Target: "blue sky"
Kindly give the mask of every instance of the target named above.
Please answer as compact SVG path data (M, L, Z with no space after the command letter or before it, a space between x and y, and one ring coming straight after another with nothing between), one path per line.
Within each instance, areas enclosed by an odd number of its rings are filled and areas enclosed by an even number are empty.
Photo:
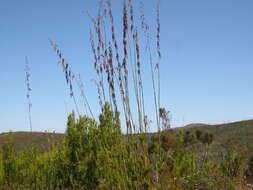
M163 106L167 107L171 112L173 127L181 126L185 124L200 122L212 124L247 119L253 119L253 37L253 0L247 0L190 0L161 0L161 45L162 57L161 68L162 92L161 97ZM25 56L28 56L31 69L32 103L32 113L33 127L35 131L51 131L64 132L67 115L74 107L68 93L61 68L57 64L57 58L48 41L49 36L58 43L66 58L71 64L74 71L81 74L85 84L86 93L95 112L99 111L96 90L91 79L96 77L93 67L93 59L89 39L89 29L92 25L85 11L96 14L98 2L93 0L45 0L41 1L27 0L0 0L0 84L1 88L0 101L0 132L9 131L29 131L26 99L25 94L24 72ZM156 1L146 0L144 2L147 20L154 23ZM114 14L117 24L121 23L122 2L114 0ZM147 104L147 111L152 115L152 105ZM146 94L151 94L150 88L146 88ZM150 74L146 74L147 79Z

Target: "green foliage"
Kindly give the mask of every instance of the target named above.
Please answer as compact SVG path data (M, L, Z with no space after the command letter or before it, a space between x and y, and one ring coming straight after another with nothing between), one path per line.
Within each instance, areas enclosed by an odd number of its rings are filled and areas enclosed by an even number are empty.
M202 136L202 131L200 130L196 130L195 133L197 139L200 140L201 136Z
M253 153L252 153L248 163L248 168L250 173L251 172L253 175Z
M196 130L195 133L197 140L199 140L201 143L206 144L209 146L213 141L214 136L213 135L212 133L200 131L201 130Z
M191 174L195 172L196 168L195 160L193 156L189 153L181 149L178 149L174 154L172 159L173 165L173 169L172 171L174 176L186 176Z
M3 170L4 176L3 178L4 184L9 185L7 186L11 185L12 180L17 178L16 177L17 170L15 157L14 150L14 143L11 138L11 133L8 140L3 146L2 149L2 158Z
M233 151L228 151L226 155L225 154L225 158L221 165L221 168L223 172L226 176L232 177L236 177L240 174L240 170L242 158L240 154L240 153Z
M3 160L1 152L0 155L0 186L3 186L4 182L4 173Z
M186 131L183 138L184 144L189 145L187 144L192 144L194 142L195 138L193 134L189 131Z
M245 172L246 176L252 181L253 177L253 153L251 153L250 157L247 164L247 168Z
M174 135L172 130L166 130L168 131L163 131L161 134L161 145L163 149L163 150L167 152L169 150L175 150L178 146L179 148L180 143L175 135Z
M6 189L29 189L33 190L42 189L84 189L95 190L141 189L154 189L161 190L165 189L210 190L223 189L225 190L242 189L238 184L234 178L240 175L242 157L236 151L229 151L226 156L220 167L208 161L204 162L201 166L197 161L202 158L197 158L187 150L187 146L191 146L195 138L191 132L166 130L153 135L147 134L123 135L120 130L119 113L114 113L110 108L109 104L105 104L98 122L86 116L80 116L76 118L73 112L68 118L66 131L64 137L63 142L58 145L52 146L50 152L41 153L35 148L30 148L23 151L16 152L14 149L14 142L10 139L2 146L2 150L0 156L0 185ZM208 147L212 138L209 132L196 132L196 138L204 143ZM249 168L252 167L252 157L249 162Z
M210 162L205 162L200 166L197 161L197 158L188 151L187 147L192 141L192 133L188 133L183 131L175 132L168 130L153 135L147 134L123 135L120 130L119 115L112 112L109 105L105 104L103 108L103 112L99 118L99 122L85 116L79 116L77 120L73 112L68 118L67 127L64 139L62 143L51 147L51 152L40 153L35 147L18 152L14 151L14 143L11 139L2 146L2 150L0 156L0 185L6 189L29 189L33 190L42 189L99 189L103 190L134 189L173 189L201 190L203 189L212 190L225 189L223 190L244 189L233 179L240 174L241 162L241 158L240 154L234 151L228 152L220 167ZM252 157L249 162L249 166L252 161Z
M183 181L183 189L192 190L221 190L219 189L226 190L236 190L241 189L236 181L229 177L224 175L220 169L218 165L209 162L205 162L207 163L204 163L203 167L199 168L198 169L193 175Z

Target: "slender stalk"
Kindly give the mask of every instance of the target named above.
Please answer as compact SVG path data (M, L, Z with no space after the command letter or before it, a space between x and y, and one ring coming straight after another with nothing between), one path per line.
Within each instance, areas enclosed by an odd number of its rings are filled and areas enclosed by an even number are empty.
M84 87L80 74L79 75L79 79L78 81L75 77L75 80L81 92L81 96L83 100L85 111L86 109L86 113L88 116L88 112L89 112L92 118L94 119L94 116L91 109L90 105L86 96L84 92ZM88 106L88 110L87 109Z
M122 73L122 66L120 61L119 48L117 40L115 34L115 29L114 18L112 13L111 0L109 0L107 1L108 9L108 13L111 25L111 38L113 45L114 43L114 48L116 56L117 65L115 73L117 75L116 79L118 84L121 98L122 102L123 109L125 117L127 129L127 134L130 130L131 133L131 129L127 111L126 103L126 99L124 85L124 79Z
M160 131L160 127L158 111L159 108L158 107L157 88L156 90L155 80L154 67L152 55L151 50L150 43L150 39L149 26L146 21L145 18L143 7L143 2L141 5L141 16L142 28L144 31L146 39L146 50L148 51L149 61L151 73L152 84L154 100L155 107L156 119L157 124L158 132Z
M59 58L59 62L58 62L62 67L65 74L65 79L67 84L69 88L70 93L70 97L73 99L75 106L77 114L80 116L79 108L78 107L75 96L73 89L73 81L75 78L75 76L71 69L71 68L68 62L67 63L63 55L63 54L60 49L57 45L53 40L49 39L49 41L54 50Z
M160 62L161 58L160 37L160 29L161 31L160 26L160 1L158 0L157 5L157 17L156 21L157 27L157 36L156 34L157 40L157 49L158 61L156 66L157 70L157 75L158 73L157 79L158 79L157 83L158 81L157 87L158 85L158 109L162 108L161 107L160 102L161 97L160 96L161 87L160 86ZM159 127L160 125L160 117L158 118L159 120Z
M27 93L26 96L28 105L28 109L29 121L30 130L32 133L32 124L31 109L32 106L31 101L31 94L30 94L32 90L30 84L30 77L31 77L29 64L28 59L29 58L25 57L25 80Z
M130 10L130 22L131 20L130 28L131 34L131 41L130 38L130 37L128 37L131 42L132 40L132 42L134 58L134 65L132 62L133 61L132 56L132 52L131 45L129 45L131 61L131 66L132 75L134 86L135 95L137 106L138 117L139 125L139 131L137 132L142 133L143 131L143 126L144 120L143 118L145 114L144 107L144 99L143 95L141 74L140 55L140 47L138 39L138 31L134 21L134 11L133 7L132 2L131 0L128 0L128 6Z

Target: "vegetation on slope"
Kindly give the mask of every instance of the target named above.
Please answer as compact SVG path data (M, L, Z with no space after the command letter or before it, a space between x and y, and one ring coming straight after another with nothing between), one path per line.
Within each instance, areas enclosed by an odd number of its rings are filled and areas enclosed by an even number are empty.
M209 148L210 153L215 156L215 152L225 152L230 149L234 149L240 152L247 157L249 157L251 149L253 148L253 120L245 120L247 121L242 121L230 123L215 125L198 125L192 124L190 128L187 125L186 127L170 129L170 130L177 131L181 130L184 131L188 131L195 136L196 131L199 130L205 132L209 132L214 135L213 141ZM58 133L36 132L11 132L12 139L15 143L15 150L22 151L33 146L42 152L48 151L53 144L61 143L64 137L64 134ZM199 154L203 153L203 144L195 139L189 146L191 148L191 152L195 154ZM0 148L8 139L9 133L2 133L0 136Z
M253 121L245 121L220 125L185 128L165 131L159 134L142 134L125 137L121 133L117 119L112 119L113 115L107 106L101 116L98 124L90 118L80 117L77 121L72 113L69 117L66 134L32 133L21 133L1 134L0 139L2 147L0 163L0 184L6 188L15 189L59 189L74 189L78 188L83 189L185 189L245 189L244 175L250 181L253 173L252 164L252 136L248 135L252 132ZM207 134L212 134L213 138L208 142L205 138Z

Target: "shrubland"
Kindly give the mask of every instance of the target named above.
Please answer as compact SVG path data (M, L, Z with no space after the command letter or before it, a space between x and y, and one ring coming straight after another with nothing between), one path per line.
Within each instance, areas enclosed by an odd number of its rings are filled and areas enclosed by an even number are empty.
M241 153L234 150L225 149L220 152L219 163L211 159L214 138L220 138L213 130L179 130L175 131L170 129L170 118L169 111L161 105L160 96L161 92L160 77L161 50L160 41L160 12L157 4L155 24L149 25L146 20L142 3L138 12L136 13L132 0L124 0L122 8L122 17L113 15L112 1L100 1L97 17L89 16L91 21L90 40L94 61L93 66L98 78L93 80L97 88L97 97L100 108L100 114L96 117L85 93L82 81L74 73L70 64L66 60L62 52L56 43L50 39L51 44L59 59L59 63L63 69L66 83L75 106L75 110L69 115L66 130L63 137L52 143L45 149L34 146L17 151L11 134L1 147L0 160L0 189L26 189L43 190L72 189L95 190L99 189L112 190L147 190L151 189L194 190L238 190L246 188L244 176L246 171L248 178L252 178L252 155L248 162L247 166L243 166ZM79 88L86 110L86 114L82 115L76 99L75 87ZM153 104L153 116L149 116L146 106L147 102L147 96L153 97L152 102L147 103ZM117 28L115 22L120 17L122 21L122 27ZM149 133L151 127L156 129L156 133ZM155 28L155 35L153 38L151 27ZM31 122L30 101L29 101L29 114ZM150 77L148 81L144 80L148 74ZM150 118L155 118L151 124ZM197 150L201 145L202 151Z

